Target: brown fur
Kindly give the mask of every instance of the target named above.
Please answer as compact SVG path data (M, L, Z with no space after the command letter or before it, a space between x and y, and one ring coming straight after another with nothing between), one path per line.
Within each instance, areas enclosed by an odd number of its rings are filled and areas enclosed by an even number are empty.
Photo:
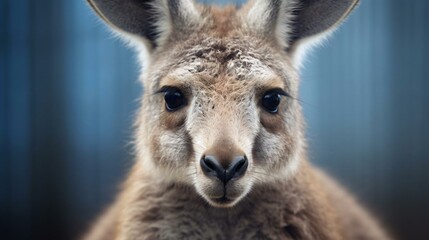
M210 206L196 194L192 188L178 184L161 184L147 176L140 175L145 173L144 169L135 169L128 180L124 187L125 191L114 205L105 213L90 234L84 239L234 239L388 239L377 227L377 224L359 207L353 199L319 170L314 170L312 166L305 164L294 178L286 182L268 186L256 186L249 196L232 209L219 210Z
M284 48L287 44L278 42L277 38L264 32L256 31L243 19L253 7L250 3L239 10L234 7L221 8L196 6L200 15L199 24L191 20L193 29L181 34L172 31L158 47L151 50L150 63L142 76L145 91L136 125L136 162L116 201L94 226L85 238L89 240L106 239L320 239L388 239L375 222L341 187L307 161L303 119L300 106L297 100L299 80L297 72L290 55ZM232 156L242 153L249 158L249 166L244 176L224 186L204 175L199 165L199 159L206 153L221 155L223 165L227 166ZM154 94L163 86L174 86L180 89L187 100L186 106L174 112L167 111L161 94ZM281 88L293 97L282 97L278 114L271 114L261 108L260 101L265 92L274 88ZM225 195L234 201L223 205L212 201L211 196L215 195L224 190Z

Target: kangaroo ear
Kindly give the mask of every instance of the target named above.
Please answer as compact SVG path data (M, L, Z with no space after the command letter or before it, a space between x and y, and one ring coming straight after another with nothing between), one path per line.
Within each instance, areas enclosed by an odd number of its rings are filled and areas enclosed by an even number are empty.
M255 0L250 2L241 9L245 16L244 20L245 26L263 37L274 36L276 40L290 55L295 65L299 67L304 54L309 47L313 46L322 40L337 28L342 21L348 16L360 0Z
M99 16L109 25L121 35L131 41L140 38L144 38L149 48L154 48L163 44L171 33L176 30L182 34L186 34L186 30L190 28L192 24L198 23L200 15L196 9L192 0L87 0L90 5Z
M294 18L291 26L292 30L289 37L289 46L288 50L296 64L299 65L307 50L324 39L337 28L342 21L350 14L359 1L360 0L299 0L293 14Z

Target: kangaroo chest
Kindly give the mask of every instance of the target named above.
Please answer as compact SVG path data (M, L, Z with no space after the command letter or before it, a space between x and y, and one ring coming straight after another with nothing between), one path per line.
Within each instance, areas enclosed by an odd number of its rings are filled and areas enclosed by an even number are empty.
M230 213L226 209L209 210L198 207L193 207L185 208L180 207L173 209L159 209L155 212L147 212L145 216L151 216L152 220L147 217L142 217L141 227L141 231L145 237L141 239L151 239L155 238L160 239L227 239L292 239L296 233L296 227L286 222L286 216L280 212L267 212L263 214L259 212L252 212L251 208L248 212L237 215ZM220 211L216 213L212 211Z
M319 239L312 234L320 231L313 227L321 224L312 224L312 220L304 213L307 211L296 211L295 207L291 206L287 203L287 199L278 198L273 200L265 200L265 202L249 203L244 203L244 206L229 208L215 208L209 205L202 199L198 197L184 196L180 196L173 198L162 198L162 194L157 197L146 197L143 201L138 204L140 211L132 210L135 214L129 218L131 220L126 228L135 229L134 233L138 232L135 239L238 239L242 240L249 239Z

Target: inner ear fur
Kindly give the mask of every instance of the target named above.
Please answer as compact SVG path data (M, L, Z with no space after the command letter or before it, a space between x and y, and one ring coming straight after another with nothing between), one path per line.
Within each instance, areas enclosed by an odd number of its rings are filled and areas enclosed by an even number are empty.
M250 29L264 36L269 35L275 36L279 43L284 46L285 50L292 54L299 45L304 41L301 40L311 39L313 43L319 41L338 26L351 12L360 0L255 0L246 5L242 10L247 17L245 20Z
M152 47L156 47L161 44L161 39L164 39L175 30L178 34L182 34L183 31L192 27L199 19L199 13L196 9L192 0L86 0L94 10L105 22L122 35L134 35L148 40Z
M159 31L156 26L157 22L156 21L160 18L162 13L160 13L156 1L152 0L86 0L100 18L101 18L113 28L122 32L144 37L154 46L156 45L156 40L159 34Z
M288 41L292 49L296 43L303 39L319 35L334 29L350 14L359 1L360 0L299 0L293 14L294 16L292 31Z

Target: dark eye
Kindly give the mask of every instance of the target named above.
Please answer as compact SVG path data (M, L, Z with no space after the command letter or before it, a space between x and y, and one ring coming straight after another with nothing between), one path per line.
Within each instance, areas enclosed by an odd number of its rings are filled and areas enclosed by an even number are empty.
M277 113L278 111L278 109L281 99L282 92L281 94L280 92L275 90L272 90L265 93L262 98L262 105L265 110L271 113Z
M173 88L169 88L164 91L164 97L166 105L166 109L169 111L175 111L179 109L185 105L186 104L186 100L182 93L181 94L180 90Z

